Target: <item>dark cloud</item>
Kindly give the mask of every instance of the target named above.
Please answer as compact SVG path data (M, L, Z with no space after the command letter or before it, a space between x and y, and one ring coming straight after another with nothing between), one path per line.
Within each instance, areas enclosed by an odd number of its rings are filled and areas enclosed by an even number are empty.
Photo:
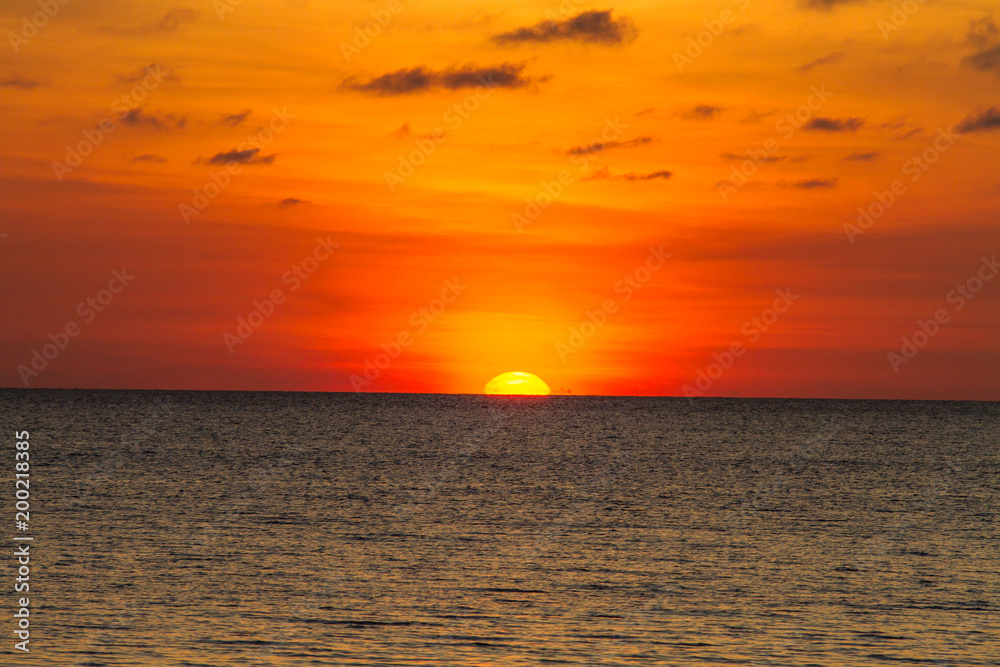
M777 157L773 156L761 157L731 153L723 153L719 156L726 160L737 161L741 161L750 159L756 162L765 163L772 163L787 159L785 156Z
M529 27L522 27L512 31L492 36L493 41L499 44L524 43L546 43L556 41L568 40L611 45L627 43L635 38L638 32L630 18L624 17L617 19L611 18L612 10L600 11L591 10L583 12L574 17L561 21L546 20Z
M975 69L982 71L989 71L1000 75L1000 44L991 48L980 51L963 59L963 63Z
M672 172L664 170L642 174L638 174L631 172L623 174L613 174L608 167L605 167L582 179L583 181L598 180L614 180L637 181L646 181L658 179L668 179L672 177Z
M577 146L573 147L566 151L568 155L588 155L611 149L622 148L629 148L653 142L653 138L648 136L644 136L624 141L595 142L587 145Z
M211 165L225 165L234 163L247 165L254 164L272 164L276 156L275 154L257 157L260 149L255 149L237 150L235 149L230 151L218 153L204 162ZM203 162L201 159L195 163Z
M954 129L961 133L965 133L994 130L1000 129L1000 107L993 107L968 116Z
M705 105L698 105L684 114L683 117L687 119L704 120L708 120L714 118L717 113L721 111L720 107Z
M252 113L250 109L247 109L239 113L223 115L219 121L219 124L231 127L237 127L243 123Z
M800 8L811 9L830 10L840 5L853 4L861 2L866 2L866 0L798 0L798 5Z
M834 52L805 64L796 69L801 73L805 73L814 68L822 65L831 64L841 61L846 56L846 52Z
M282 200L278 202L278 207L282 209L287 209L299 205L307 205L311 203L311 202L304 200L289 197Z
M144 110L144 107L138 107L128 111L127 113L118 118L119 122L128 127L146 127L163 130L169 129L173 127L180 129L184 128L187 122L186 117L177 117L172 114L154 115L147 115Z
M967 38L967 42L978 50L965 58L961 63L976 70L992 72L1000 75L1000 32L992 16L971 21Z
M975 47L982 48L997 44L1000 40L1000 32L992 16L971 21L969 31L967 35L967 41Z
M43 85L41 81L24 79L19 77L11 77L0 80L0 87L18 88L24 90L30 90Z
M850 118L838 119L818 117L805 124L805 129L812 130L832 132L852 132L856 131L864 125L865 120L861 118Z
M478 67L467 65L442 71L434 71L422 66L409 69L402 69L383 75L362 83L353 78L345 81L341 87L353 90L380 95L396 95L420 93L437 88L452 90L482 86L489 88L499 87L506 88L519 88L548 78L535 79L523 76L522 72L527 62L507 63L490 67Z
M131 162L148 163L165 163L168 161L166 159L160 156L152 154L143 154L132 158Z
M147 126L161 129L165 127L164 121L155 116L146 115L142 107L138 107L130 110L123 116L121 116L120 121L123 125L131 127Z
M782 187L808 190L817 189L831 189L837 187L839 178L814 178L816 179L801 180L792 182L782 181L777 184Z
M873 160L881 154L877 152L863 152L865 153L857 152L853 153L842 159L845 161L860 161L867 162Z
M118 76L116 82L129 85L139 83L151 78L153 82L159 83L161 81L180 82L179 78L172 69L158 62L154 62L147 66L133 71L128 74Z
M198 12L185 8L172 8L158 22L129 27L101 26L99 31L117 34L140 36L161 33L173 32L180 28L183 24L192 22L196 19Z

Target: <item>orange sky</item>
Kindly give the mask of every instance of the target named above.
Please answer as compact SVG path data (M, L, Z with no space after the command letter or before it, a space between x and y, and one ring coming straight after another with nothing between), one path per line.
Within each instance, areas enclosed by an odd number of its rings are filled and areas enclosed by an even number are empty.
M833 0L693 2L558 2L458 3L273 1L51 3L47 18L36 3L18 0L0 7L6 42L0 52L2 142L0 386L480 392L488 379L504 371L531 371L560 393L820 397L1000 399L1000 285L988 260L1000 252L1000 35L997 3L899 3ZM888 209L859 227L859 206L879 213L878 191ZM776 289L795 296L775 312Z

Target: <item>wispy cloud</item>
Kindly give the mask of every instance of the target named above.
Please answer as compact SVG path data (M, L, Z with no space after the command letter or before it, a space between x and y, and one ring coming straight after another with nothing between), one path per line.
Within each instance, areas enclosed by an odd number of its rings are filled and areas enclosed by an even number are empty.
M218 153L207 160L203 160L199 159L196 163L204 162L211 165L242 164L247 165L256 164L271 165L274 161L277 155L258 156L260 149L254 149L238 150L234 150Z
M868 0L799 0L798 5L800 8L811 9L830 10L838 6L865 2Z
M168 161L160 155L148 154L142 154L132 158L131 162L138 163L165 163Z
M172 128L183 129L186 125L187 121L186 117L177 117L172 114L154 115L156 114L146 114L144 107L138 107L128 111L125 115L121 116L119 120L124 126L131 127L147 127L164 130Z
M377 77L366 82L361 82L354 78L345 81L341 87L357 91L385 96L394 95L414 94L441 88L453 90L483 86L490 88L520 88L533 83L545 80L549 77L537 78L526 77L522 74L527 62L506 63L489 67L479 67L467 65L442 71L435 71L423 66L407 69L402 69Z
M548 20L492 36L493 41L499 44L526 43L544 43L567 40L612 45L627 43L635 38L638 32L631 19L624 17L616 19L612 17L612 10L600 11L590 10L561 21Z
M777 162L788 158L784 156L751 157L745 154L743 155L727 152L720 155L723 159L733 161L742 161L750 159L757 162L768 163Z
M0 80L0 87L11 88L18 88L24 90L32 90L35 88L44 85L39 80L25 79L18 77L8 77L8 78Z
M243 123L252 113L250 109L247 109L239 113L233 114L225 114L219 119L219 124L231 127L237 127Z
M600 180L648 181L659 179L668 179L672 177L672 172L664 170L641 174L632 172L621 174L615 174L610 171L609 167L605 167L581 179L585 181Z
M866 162L871 161L878 157L880 153L876 151L872 152L855 152L843 158L844 161L861 161Z
M289 197L281 200L278 203L278 207L281 209L286 209L302 205L308 205L312 202L296 198Z
M854 132L861 128L864 124L865 120L861 118L850 118L838 119L821 117L817 117L805 124L804 128L810 130L833 132Z
M699 105L684 113L683 117L687 119L698 120L709 120L713 118L721 111L720 107L708 105Z
M809 62L797 68L797 71L801 73L805 73L817 67L842 61L846 57L846 52L835 52Z
M963 64L977 70L984 71L989 71L1000 75L1000 31L992 17L986 17L971 22L967 38L968 43L975 47L977 51L963 59Z
M839 178L816 178L814 179L802 180L789 182L787 181L779 181L778 184L781 187L809 190L818 189L832 189L838 186Z
M137 69L127 74L117 76L116 81L121 84L129 85L139 83L152 77L154 81L160 81L179 82L180 78L175 74L173 69L166 66L158 62L154 62L145 67Z
M568 155L587 155L596 153L607 150L622 148L629 148L650 143L654 140L649 136L643 136L624 141L595 142L587 145L576 146L571 148L566 151Z
M161 33L168 33L176 31L184 24L192 22L196 19L198 12L185 8L172 8L162 18L155 22L133 26L123 27L119 26L102 26L98 29L103 32L124 35L143 36Z
M963 133L967 133L1000 129L1000 107L995 106L980 112L971 114L956 126L956 131Z

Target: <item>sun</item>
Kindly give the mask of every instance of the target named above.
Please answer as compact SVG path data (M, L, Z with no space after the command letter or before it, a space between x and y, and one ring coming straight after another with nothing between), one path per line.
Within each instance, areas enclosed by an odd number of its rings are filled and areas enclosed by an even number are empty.
M506 372L495 377L484 386L484 394L501 395L550 395L550 389L548 385L538 377L530 373L520 372Z

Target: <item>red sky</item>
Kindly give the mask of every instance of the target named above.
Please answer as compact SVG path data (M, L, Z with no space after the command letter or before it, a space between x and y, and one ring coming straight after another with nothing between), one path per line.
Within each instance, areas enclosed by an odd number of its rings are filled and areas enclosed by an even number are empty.
M509 3L309 2L69 2L49 19L35 3L19 0L0 7L6 40L0 51L0 108L6 132L0 155L1 386L479 392L490 377L506 371L534 372L559 393L1000 400L1000 282L990 261L999 251L1000 35L996 3L913 3L908 14L890 2L832 0L696 2L519 2ZM858 224L859 208L882 214Z

